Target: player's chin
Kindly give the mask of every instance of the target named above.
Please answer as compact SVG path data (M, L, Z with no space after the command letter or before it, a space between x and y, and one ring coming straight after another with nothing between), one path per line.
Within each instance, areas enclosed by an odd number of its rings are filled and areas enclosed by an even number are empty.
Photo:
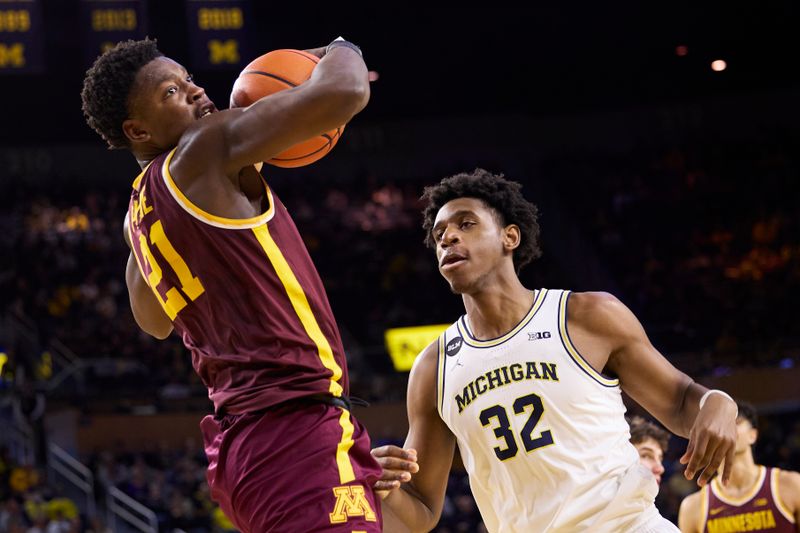
M443 275L448 282L452 293L460 295L468 292L470 284L464 279L460 276L447 276L443 274Z

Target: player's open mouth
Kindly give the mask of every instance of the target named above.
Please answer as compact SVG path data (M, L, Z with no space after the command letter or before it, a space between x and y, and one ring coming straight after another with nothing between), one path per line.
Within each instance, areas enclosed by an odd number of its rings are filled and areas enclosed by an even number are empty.
M465 263L467 260L466 256L456 253L452 253L442 258L440 265L440 270L452 270Z
M199 119L203 118L206 116L211 114L214 110L214 106L213 104L209 104L207 105L202 107L197 117Z

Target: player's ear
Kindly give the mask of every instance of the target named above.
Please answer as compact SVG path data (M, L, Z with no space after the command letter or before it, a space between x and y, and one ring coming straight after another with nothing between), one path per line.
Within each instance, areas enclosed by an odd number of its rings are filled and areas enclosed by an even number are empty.
M138 143L147 142L151 137L150 133L144 128L142 122L137 119L126 119L122 125L123 132L128 139L133 143Z
M749 430L748 440L748 444L752 446L753 445L754 445L757 439L758 435L758 430L754 428L753 428Z
M505 250L510 251L516 249L520 245L521 241L521 234L520 229L516 224L512 224L507 226L502 230L503 234L503 245Z

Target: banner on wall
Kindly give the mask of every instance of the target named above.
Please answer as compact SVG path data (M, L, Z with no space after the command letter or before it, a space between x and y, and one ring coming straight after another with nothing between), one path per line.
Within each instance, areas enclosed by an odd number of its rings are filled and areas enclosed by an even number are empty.
M31 73L38 73L44 71L44 31L40 4L39 0L18 1L0 0L0 74Z
M83 40L83 54L84 66L88 68L99 55L120 41L131 39L136 40L144 38L147 34L147 13L145 0L80 0L80 16Z
M224 70L241 68L251 60L247 36L249 25L249 2L245 0L187 0L187 19L193 68L204 70Z

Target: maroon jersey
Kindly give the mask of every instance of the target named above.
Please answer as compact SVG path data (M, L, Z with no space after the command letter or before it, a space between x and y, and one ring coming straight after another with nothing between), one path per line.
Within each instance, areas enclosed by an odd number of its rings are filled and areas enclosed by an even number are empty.
M205 212L193 204L177 187L168 170L174 150L156 158L134 181L128 216L130 240L139 268L192 355L193 364L218 412L241 413L262 409L294 398L316 394L348 394L348 381L341 339L323 285L304 244L286 208L264 182L268 205L266 212L251 219L226 219Z
M704 494L702 500L705 507L703 533L729 533L751 531L768 531L774 533L797 533L794 517L780 500L778 489L779 469L759 466L759 476L751 493L738 499L725 496L717 477L703 489Z

